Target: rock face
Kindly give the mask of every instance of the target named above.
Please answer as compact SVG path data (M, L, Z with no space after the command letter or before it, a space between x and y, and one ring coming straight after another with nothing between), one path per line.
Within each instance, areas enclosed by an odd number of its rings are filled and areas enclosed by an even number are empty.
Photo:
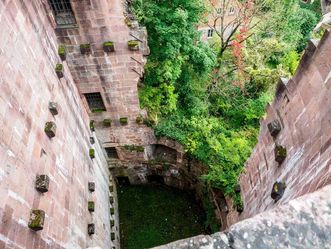
M312 194L309 194L289 202L288 204L280 206L270 211L262 213L252 218L240 222L232 226L225 232L217 233L210 236L206 236L202 235L175 242L170 244L153 248L156 249L199 249L197 248L206 249L269 249L273 248L282 249L288 248L297 249L320 248L331 248L331 201L329 197L331 196L331 186L328 186Z

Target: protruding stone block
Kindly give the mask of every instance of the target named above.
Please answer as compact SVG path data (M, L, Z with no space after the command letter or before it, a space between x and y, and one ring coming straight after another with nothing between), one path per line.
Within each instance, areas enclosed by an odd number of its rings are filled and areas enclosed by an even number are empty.
M93 144L95 143L95 141L94 137L90 137L90 143Z
M94 212L95 210L95 205L94 201L88 201L88 209L90 212Z
M64 45L60 45L58 49L58 53L62 61L66 60L66 53L65 46Z
M284 194L286 187L286 186L285 182L275 182L273 186L271 194L271 198L275 200L275 202L276 202L281 199Z
M61 64L57 64L55 68L55 71L58 77L59 78L63 78L63 65Z
M89 44L81 44L80 47L81 54L86 55L86 54L90 54L91 52L91 45Z
M139 49L139 41L135 40L131 40L129 41L128 42L128 46L129 50L134 51L138 51Z
M104 119L103 122L103 126L106 127L111 127L112 120L110 119Z
M112 207L111 206L110 211L111 215L114 215L115 211L116 210Z
M49 187L49 182L50 180L48 176L46 175L38 175L36 178L35 186L36 190L42 193L44 193L48 191Z
M114 227L115 223L115 222L112 218L110 221L111 227Z
M94 120L91 120L90 123L90 129L93 133L95 131Z
M51 138L55 137L56 131L56 124L53 122L46 122L44 130L48 137Z
M88 225L88 234L91 235L95 234L95 224L93 223L89 224Z
M276 137L281 130L281 125L279 121L278 120L274 120L267 125L268 127L269 133L270 131L271 136Z
M141 115L139 115L136 119L136 123L139 124L144 124L144 117Z
M89 155L91 159L94 159L95 157L95 150L94 149L90 149L89 151Z
M124 117L120 118L120 124L123 125L127 125L128 123L128 118L127 117Z
M52 115L54 115L54 116L58 114L57 105L57 103L56 102L52 102L50 101L48 105L48 108Z
M114 197L113 196L109 196L109 201L112 205L114 202Z
M115 233L113 232L111 232L111 240L114 241L115 239Z
M286 148L280 145L276 145L275 150L275 160L280 164L284 161L287 155L287 151Z
M93 182L88 182L88 188L90 192L94 192L95 190L95 183Z
M110 41L106 42L103 43L103 48L104 52L109 53L109 52L113 52L115 51L114 46L114 42Z
M35 209L31 211L30 215L30 219L28 225L29 228L35 231L38 231L43 229L45 217L45 212L43 210Z

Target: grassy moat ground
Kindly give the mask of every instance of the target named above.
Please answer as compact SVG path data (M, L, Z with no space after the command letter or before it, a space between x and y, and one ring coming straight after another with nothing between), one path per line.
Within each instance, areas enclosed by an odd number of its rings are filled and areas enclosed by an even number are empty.
M148 185L144 186L120 186L118 195L119 203L120 226L121 238L121 249L144 249L164 244L177 240L205 233L205 228L204 224L205 218L204 212L192 195L184 191L160 185Z

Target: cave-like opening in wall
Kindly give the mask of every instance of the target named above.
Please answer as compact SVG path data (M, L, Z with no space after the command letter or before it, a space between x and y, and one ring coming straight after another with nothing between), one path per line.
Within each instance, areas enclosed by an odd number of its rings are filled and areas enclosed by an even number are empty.
M219 208L219 204L211 193L207 184L200 180L200 176L206 172L205 166L193 160L185 154L181 147L173 141L161 140L161 143L153 143L146 145L124 145L105 149L109 159L109 165L112 176L117 186L118 208L122 249L138 248L148 248L160 245L176 240L201 234L205 234L221 230L223 222L228 212L227 208ZM223 206L227 205L223 195L221 197ZM216 214L224 211L224 215Z

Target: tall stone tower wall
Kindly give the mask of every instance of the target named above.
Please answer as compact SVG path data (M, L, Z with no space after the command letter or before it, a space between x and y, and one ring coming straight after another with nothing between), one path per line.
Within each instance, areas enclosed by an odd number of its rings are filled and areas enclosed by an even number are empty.
M238 219L244 219L273 208L305 194L313 192L326 185L331 184L331 65L331 35L327 31L320 41L310 41L296 73L292 79L288 80L282 79L277 86L275 101L266 107L266 116L261 122L261 127L257 145L246 164L244 172L240 178L241 191L245 209L239 217L235 216L229 217L231 224ZM271 197L273 185L276 181L280 182L284 181L287 186L283 195L279 201L275 202ZM287 153L285 160L281 163L276 162L275 157L276 145L284 146ZM279 123L281 129L277 136L272 136L267 125L276 119Z
M87 248L91 247L110 248L117 244L111 241L111 228L110 223L109 182L108 166L102 149L97 140L95 144L90 144L90 137L94 136L89 127L89 117L76 86L77 77L64 61L64 78L59 79L55 72L55 65L61 62L58 53L58 43L51 12L47 1L43 0L25 1L11 0L9 1L0 1L0 25L1 29L0 50L0 188L0 248L24 248L28 249L47 248ZM32 231L29 227L30 212L36 209L46 212L42 231ZM49 179L48 192L42 193L36 190L36 175L46 175ZM50 121L56 124L55 137L49 138L44 131L45 123ZM58 115L52 115L48 107L50 101L57 103ZM88 201L94 201L96 210L92 213L88 211ZM95 224L95 235L88 235L88 224ZM92 161L89 155L89 148L95 148L95 157ZM91 192L88 187L89 182L95 182L95 191ZM118 224L116 220L115 225L118 231ZM75 1L76 4L83 1Z

